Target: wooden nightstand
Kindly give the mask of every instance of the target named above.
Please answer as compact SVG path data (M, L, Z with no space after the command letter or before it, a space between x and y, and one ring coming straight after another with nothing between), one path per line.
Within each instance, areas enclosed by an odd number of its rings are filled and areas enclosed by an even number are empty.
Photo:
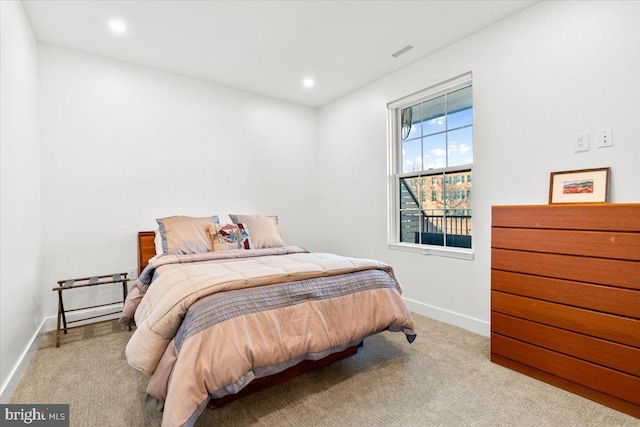
M62 329L66 335L68 329L72 329L67 324L98 318L115 314L121 311L120 304L124 304L128 291L128 283L129 281L127 273L117 273L113 274L81 278L61 280L57 282L59 286L51 289L58 292L58 309L56 339L56 347L60 347L60 333ZM65 310L63 299L63 291L71 290L93 286L120 284L122 284L123 294L122 300L120 300L100 305L88 306ZM100 307L111 307L116 308L116 304L119 310L107 313L66 322L66 313ZM131 325L127 328L131 331Z

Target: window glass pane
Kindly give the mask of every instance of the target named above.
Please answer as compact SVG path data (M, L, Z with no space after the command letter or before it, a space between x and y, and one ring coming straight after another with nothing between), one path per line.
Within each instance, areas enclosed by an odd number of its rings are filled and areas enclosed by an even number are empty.
M421 214L422 224L422 230L420 236L420 244L444 246L445 241L444 234L445 218L442 210L436 209L424 209Z
M446 134L444 133L423 138L423 169L427 170L431 169L442 168L446 166Z
M466 248L471 248L472 238L472 223L471 210L451 209L447 209L446 212L445 224L446 238L446 246Z
M447 129L453 129L464 126L471 125L473 121L472 106L472 94L471 87L467 87L448 94L447 105Z
M421 191L419 187L419 182L420 178L415 177L413 178L405 178L400 180L400 209L419 209L420 205L420 195Z
M425 176L421 178L421 191L428 196L423 199L421 206L424 211L436 209L440 209L444 208L442 194L443 190L441 184L442 174L437 175Z
M445 103L445 95L426 101L422 103L423 119L423 135L425 136L444 131L446 130Z
M420 103L415 105L401 110L401 127L401 138L403 141L419 137L421 136L421 114Z
M468 127L453 131L447 132L448 144L448 162L447 166L455 166L469 164L473 163L473 127Z
M422 170L422 154L421 139L415 139L410 141L406 141L402 143L402 164L403 172L409 172Z
M431 196L426 198L421 205L421 226L420 243L423 244L443 246L445 241L443 232L444 226L444 221L442 191L441 183L442 174L437 175L425 176L421 178L421 187L423 192Z
M426 196L422 199L420 204L421 208L429 208L432 206L433 198L433 193L437 191L438 187L434 183L431 176L424 176L419 178L419 183L422 194Z
M445 193L449 193L449 197L446 201L446 209L463 210L471 210L471 199L466 195L470 193L473 184L462 179L470 173L466 170L461 172L454 172L445 175L445 182L449 182L445 186Z
M472 236L471 193L473 184L466 179L463 179L471 175L469 171L447 173L444 180L446 183L444 193L450 195L445 201L445 220L444 231L446 235L445 242L446 246L466 248L471 248Z
M419 227L420 215L418 210L414 210L410 211L400 211L400 242L411 243L419 243Z

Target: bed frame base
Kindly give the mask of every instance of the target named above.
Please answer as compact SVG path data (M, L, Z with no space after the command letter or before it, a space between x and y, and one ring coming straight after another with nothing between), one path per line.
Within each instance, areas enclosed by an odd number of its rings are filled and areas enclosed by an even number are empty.
M298 377L304 374L321 368L356 354L359 347L364 346L362 341L358 345L350 347L340 352L334 353L316 361L309 360L305 360L279 373L264 377L255 379L237 394L229 395L220 398L210 399L208 406L211 410L246 396L265 389L285 382Z

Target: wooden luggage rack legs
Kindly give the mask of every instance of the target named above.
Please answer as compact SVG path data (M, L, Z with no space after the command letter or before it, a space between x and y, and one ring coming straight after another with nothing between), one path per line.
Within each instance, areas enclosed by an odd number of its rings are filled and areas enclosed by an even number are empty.
M66 326L69 324L112 315L120 312L120 304L124 304L127 296L129 279L127 273L117 273L113 274L81 278L69 279L58 281L58 287L51 288L58 293L58 309L56 339L56 347L60 346L60 334L62 329L66 335L67 330L73 328ZM122 300L115 301L109 303L90 306L86 306L73 309L65 309L63 298L63 291L88 287L122 283ZM112 306L119 309L116 311L112 311L108 313L91 316L71 321L67 321L66 314L72 312L107 306ZM131 325L127 328L131 331Z

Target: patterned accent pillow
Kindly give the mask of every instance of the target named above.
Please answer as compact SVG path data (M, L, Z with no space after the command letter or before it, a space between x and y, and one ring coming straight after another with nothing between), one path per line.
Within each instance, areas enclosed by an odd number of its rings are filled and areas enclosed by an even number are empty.
M248 231L244 225L242 223L238 224L226 224L222 225L218 224L210 224L209 231L213 244L213 251L223 251L236 249L247 250L252 249L253 245Z

